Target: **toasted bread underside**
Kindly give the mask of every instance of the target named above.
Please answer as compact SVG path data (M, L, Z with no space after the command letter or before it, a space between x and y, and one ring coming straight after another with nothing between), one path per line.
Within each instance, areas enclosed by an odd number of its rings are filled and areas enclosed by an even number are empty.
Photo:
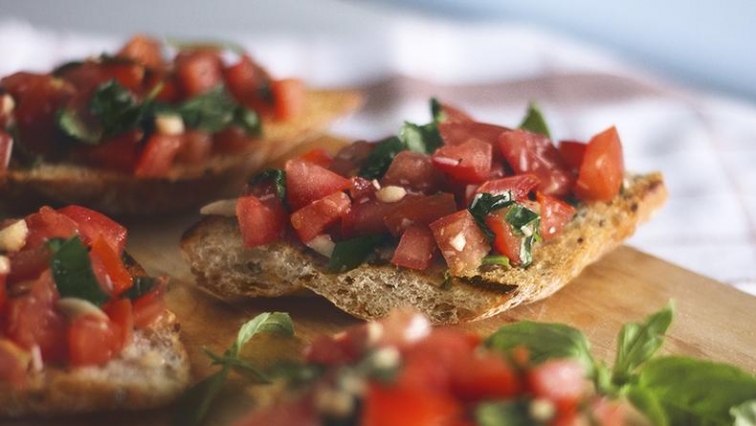
M321 134L336 120L357 109L363 100L358 92L346 90L311 90L306 93L305 110L296 120L264 122L264 136L247 152L230 156L215 156L203 164L190 166L182 165L174 167L168 176L159 178L136 177L131 175L69 164L44 164L29 168L11 167L5 175L0 178L0 197L19 210L33 208L42 204L77 204L87 206L111 215L137 215L171 213L190 210L215 199L236 194L241 190L247 178L264 164L277 158L300 144Z
M179 339L179 326L174 315L168 311L158 322L149 328L135 331L132 342L124 349L119 358L112 360L103 366L68 368L46 367L41 372L31 373L26 387L16 387L0 383L0 417L49 416L118 410L141 410L165 405L176 399L187 386L190 379L190 366L187 354Z
M185 233L181 243L183 253L200 285L222 297L287 295L304 287L324 296L339 308L359 318L372 319L385 316L394 308L411 305L437 323L454 323L478 320L495 315L520 304L533 302L549 296L575 278L583 269L620 244L634 233L637 225L650 217L665 201L667 194L661 174L628 176L621 194L610 202L597 202L581 205L575 218L559 237L536 245L533 254L534 262L527 268L488 267L474 277L453 279L450 285L443 286L445 268L441 263L422 272L397 267L390 264L365 264L347 272L335 274L325 272L325 258L313 253L300 244L279 242L252 249L244 249L235 219L215 216L205 218Z

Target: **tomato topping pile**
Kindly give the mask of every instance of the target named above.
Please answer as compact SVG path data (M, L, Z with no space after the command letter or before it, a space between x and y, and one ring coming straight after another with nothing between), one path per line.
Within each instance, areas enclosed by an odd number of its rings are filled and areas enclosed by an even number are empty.
M163 177L177 164L198 164L214 155L232 155L252 149L262 133L262 119L285 120L296 118L303 111L305 90L302 82L294 79L275 80L244 51L236 47L209 45L165 46L150 37L135 36L116 53L63 64L47 73L18 72L0 79L0 172L5 171L12 160L22 166L42 158L48 162L70 162L145 177ZM163 54L170 48L177 51L170 59Z
M118 356L130 341L134 329L147 327L163 315L165 307L162 297L162 279L131 273L124 251L126 243L126 229L106 216L87 208L73 205L56 210L46 206L22 219L0 222L0 382L23 383L28 371L38 370L47 364L66 366L100 365Z
M379 246L394 248L389 261L400 268L426 270L439 259L445 261L451 275L459 277L475 275L482 264L525 268L533 261L532 250L535 245L558 237L575 215L579 204L611 201L620 191L624 176L621 142L614 126L600 133L586 143L568 140L554 145L539 111L532 105L522 125L516 129L476 121L462 111L432 100L431 104L434 120L426 125L405 124L398 135L374 143L356 142L345 147L332 157L322 151L309 152L288 161L282 170L271 168L253 179L237 202L237 215L244 242L250 248L275 242L290 234L319 253L330 257L329 268L335 272L347 270L369 260Z
M397 311L380 321L360 324L333 336L323 336L314 340L305 352L306 366L317 375L306 392L242 419L234 426L279 426L344 424L366 426L473 426L516 424L562 425L592 424L599 425L623 425L625 408L620 402L607 400L595 394L582 364L573 359L551 359L540 363L532 362L524 346L504 353L484 346L480 337L457 329L431 327L424 317L409 311Z

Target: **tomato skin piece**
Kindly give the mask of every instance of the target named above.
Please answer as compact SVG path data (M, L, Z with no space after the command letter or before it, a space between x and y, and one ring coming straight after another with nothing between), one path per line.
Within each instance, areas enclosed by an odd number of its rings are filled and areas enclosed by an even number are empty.
M10 134L3 130L0 130L0 175L4 174L7 170L8 166L9 165L13 147L13 139Z
M566 141L560 141L558 145L558 150L567 165L574 170L579 170L579 169L584 157L587 144L582 142L565 140Z
M292 210L297 210L313 202L336 192L348 189L351 185L351 181L325 168L318 165L299 158L295 158L286 162L285 166L287 194L287 201Z
M489 253L491 248L484 233L480 229L469 211L465 209L449 215L445 216L430 224L431 230L451 273L456 276L462 276L476 272L484 257Z
M528 195L539 185L540 180L535 174L524 174L520 175L510 176L492 180L486 181L475 190L475 194L486 193L494 195L502 195L507 192L511 192L513 200L520 201L528 199Z
M404 187L410 190L427 194L432 194L438 192L441 188L444 182L444 176L434 165L430 156L425 154L409 151L401 151L395 156L381 180L381 185L384 186L392 185Z
M248 248L252 248L271 243L280 239L285 228L288 217L279 199L273 196L268 196L264 203L261 199L254 195L246 195L237 199L236 208L236 214L244 245Z
M127 232L126 228L103 214L88 208L76 205L70 205L57 210L59 213L71 219L76 223L82 242L86 245L91 245L98 237L103 238L119 257L124 250L126 245Z
M52 253L46 245L40 245L30 249L25 249L21 251L7 254L7 257L10 259L12 267L7 279L7 283L12 283L36 279L48 268Z
M291 214L290 219L293 228L296 232L303 243L307 243L315 237L323 233L327 228L335 223L348 213L351 205L351 201L346 193L339 191L317 200L298 210Z
M153 178L165 177L169 172L173 164L174 159L181 147L182 143L182 135L173 135L153 134L148 140L140 155L134 171L135 176Z
M289 78L289 79L274 80L271 84L271 91L273 95L274 102L273 117L277 120L289 120L297 117L303 114L305 105L305 97L306 95L304 83L298 79Z
M261 111L269 109L269 105L262 106L265 102L261 99L261 92L264 85L268 84L269 77L261 67L255 63L249 55L245 54L240 57L238 62L228 67L224 68L223 72L226 85L229 91L235 98L240 103L251 109L267 115L267 112Z
M29 231L26 242L23 250L31 249L41 245L51 238L69 238L78 232L78 226L75 221L48 206L42 206L38 212L28 215L25 219Z
M483 182L490 176L492 164L492 145L478 139L471 139L458 145L445 145L438 149L432 156L432 161L435 167L442 171L453 179L465 183L479 183Z
M499 138L499 149L510 167L514 170L515 174L521 174L530 173L536 175L540 181L538 189L545 194L563 197L569 194L574 182L573 173L561 157L557 149L546 136L522 130L511 130L501 134Z
M460 109L447 104L442 103L440 106L441 110L445 118L442 123L474 122L475 121L470 115Z
M107 241L100 235L91 244L90 256L95 274L98 278L102 287L112 296L117 296L132 287L133 283L133 277L124 265L119 253L116 253ZM101 266L101 271L96 270Z
M619 193L624 177L624 163L620 138L617 129L613 126L608 129L594 136L588 143L574 189L575 196L582 201L610 201Z
M185 100L186 99L202 94L212 89L223 82L222 67L223 65L217 51L206 49L181 51L174 60L176 72L177 81Z
M537 192L536 199L540 207L540 234L544 240L550 240L561 234L565 226L570 222L577 212L575 208L569 204L557 198Z
M406 229L402 235L393 255L391 262L395 265L418 270L425 270L433 263L433 259L437 248L433 234L427 226L419 225L412 225Z
M333 159L329 153L325 150L321 148L316 148L318 149L313 149L301 155L299 158L327 169L333 161Z
M492 145L496 145L501 134L509 129L502 126L466 120L457 119L450 121L445 121L438 124L438 128L445 145L459 145L473 138L486 142Z
M73 320L67 331L69 354L69 362L71 366L76 367L92 365L101 365L116 357L122 344L122 336L110 320L98 318L90 315L83 315Z

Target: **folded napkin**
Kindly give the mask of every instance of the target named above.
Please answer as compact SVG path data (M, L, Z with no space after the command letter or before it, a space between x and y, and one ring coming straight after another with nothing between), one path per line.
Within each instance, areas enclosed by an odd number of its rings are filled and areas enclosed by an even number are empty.
M428 98L433 96L462 108L481 120L511 125L519 123L528 101L536 101L544 112L555 138L584 140L614 124L621 134L628 170L642 172L662 170L669 187L670 199L654 220L640 228L629 244L643 251L756 295L756 106L677 86L604 52L541 29L519 25L456 23L425 18L399 16L379 30L339 37L325 35L321 37L271 34L240 35L238 40L277 76L302 76L310 85L324 87L350 86L364 88L368 96L365 108L337 125L332 132L351 139L376 139L396 132L403 121L425 122L429 119ZM0 21L0 75L23 69L44 70L58 62L115 49L124 40L118 37L71 33L62 34L38 29L20 21Z

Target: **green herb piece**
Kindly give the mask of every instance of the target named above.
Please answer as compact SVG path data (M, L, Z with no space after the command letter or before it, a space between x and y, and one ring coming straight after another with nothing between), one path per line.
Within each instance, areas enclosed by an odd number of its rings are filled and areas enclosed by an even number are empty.
M138 276L133 278L133 285L121 295L131 300L135 300L143 296L153 290L157 286L159 279L154 277L148 276Z
M261 123L256 113L239 105L225 89L223 85L220 84L214 88L204 93L194 97L181 104L176 110L181 116L184 122L189 128L201 129L211 133L217 133L231 125L237 125L244 129L247 134L254 135L259 135L261 131Z
M384 175L394 158L400 152L406 150L406 146L399 137L393 136L377 142L375 146L366 159L358 174L360 176L367 179L378 179Z
M733 418L731 411L735 410L736 415L744 409L747 416L749 404L756 400L756 376L747 373L733 366L683 357L660 357L647 361L641 369L636 382L631 385L631 389L642 389L663 408L670 425L733 425Z
M444 111L441 103L435 98L430 98L430 105L431 115L434 123L440 123L446 121L447 117Z
M411 151L427 154L432 154L435 150L443 145L443 141L438 131L435 123L431 123L424 125L417 125L406 121L399 133L399 137L406 148Z
M530 403L526 400L513 400L515 401L487 402L480 403L476 406L474 412L475 424L478 426L498 426L502 425L513 426L536 426L544 423L536 421L530 414Z
M526 267L532 263L532 252L533 244L540 239L540 216L536 213L520 204L514 204L506 213L505 218L506 222L511 226L515 234L521 236L520 259L521 266Z
M756 399L752 399L730 409L730 413L734 420L734 426L752 426L756 425Z
M500 195L494 195L487 193L482 193L475 195L468 209L473 216L480 229L484 232L490 241L493 241L495 235L488 226L485 221L485 217L492 212L510 206L515 203L513 202L511 192L507 192Z
M541 134L549 138L551 137L547 124L541 112L535 103L531 102L528 107L526 116L519 126L520 129L526 130L535 133Z
M61 297L73 297L86 300L98 306L102 305L110 299L109 295L102 289L94 274L87 249L77 235L66 240L54 239L48 242L48 246L53 253L50 263L53 278Z
M99 86L94 93L90 103L90 108L93 113L100 121L105 136L113 135L137 127L144 115L145 110L142 105L138 104L133 94L114 79Z
M90 145L96 145L102 140L103 131L99 126L88 126L82 119L73 109L65 108L61 108L56 113L56 123L59 129L67 136L82 143Z
M662 345L666 331L671 323L673 315L673 306L671 302L666 308L650 316L642 323L628 323L623 326L618 336L616 357L612 377L612 381L615 385L620 386L628 382L637 368L650 359Z
M523 346L528 349L531 360L537 364L552 358L571 358L577 360L584 368L587 373L592 376L595 362L590 351L590 345L583 333L572 327L563 324L551 323L540 323L529 321L521 321L500 328L485 340L484 345L499 352L508 352L517 347Z
M286 196L286 173L284 170L271 168L263 171L252 177L248 182L248 186L255 186L268 181L271 181L275 187L276 195L279 199L284 200Z
M384 237L380 236L370 235L337 242L327 266L327 270L335 273L348 271L362 264L375 250L382 241Z
M247 135L258 136L262 136L262 122L259 115L255 112L243 106L238 105L234 113L234 118L233 122L244 130Z
M511 265L508 257L504 256L486 256L482 261L482 265L495 265L502 266L508 269Z
M271 333L290 337L294 335L294 327L289 314L278 312L264 312L241 326L236 339L230 347L221 355L216 354L206 348L203 348L213 361L213 365L220 365L222 369L208 377L187 391L179 400L173 422L177 426L194 426L201 425L214 401L219 394L232 370L253 378L260 382L265 383L269 381L266 375L239 356L242 349L257 333Z

